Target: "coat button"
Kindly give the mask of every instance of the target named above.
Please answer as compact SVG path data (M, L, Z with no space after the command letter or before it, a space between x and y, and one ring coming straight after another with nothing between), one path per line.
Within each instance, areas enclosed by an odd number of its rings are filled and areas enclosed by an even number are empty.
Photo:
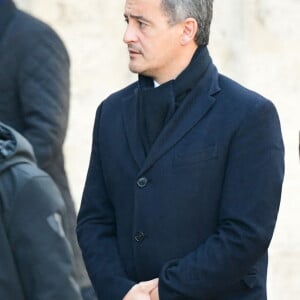
M135 241L138 242L142 242L144 240L145 236L146 235L142 232L140 231L136 233L134 237Z
M137 186L141 188L143 188L147 185L148 181L149 180L145 177L142 177L138 179L137 182Z

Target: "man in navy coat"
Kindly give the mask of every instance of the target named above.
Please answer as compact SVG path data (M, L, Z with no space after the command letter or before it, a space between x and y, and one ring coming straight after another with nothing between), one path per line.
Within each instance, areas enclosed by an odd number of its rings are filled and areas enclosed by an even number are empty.
M88 272L100 300L266 300L267 251L275 226L280 200L284 169L284 151L279 120L276 110L271 102L218 73L211 59L207 48L212 12L212 0L126 0L124 16L127 23L124 39L129 51L129 69L138 75L138 81L108 97L98 108L95 120L91 158L78 220L78 237Z

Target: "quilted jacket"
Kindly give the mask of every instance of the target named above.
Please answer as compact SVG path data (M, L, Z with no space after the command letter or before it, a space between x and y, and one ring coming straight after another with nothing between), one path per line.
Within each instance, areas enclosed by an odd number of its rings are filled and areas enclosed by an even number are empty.
M20 132L32 144L38 165L52 177L62 194L67 210L67 217L65 221L66 234L71 242L76 259L78 280L81 286L87 286L89 282L82 259L74 231L76 224L76 214L74 204L70 192L64 167L63 146L67 129L69 106L69 71L70 63L68 54L62 41L54 31L49 26L17 8L11 0L1 0L0 7L0 120Z

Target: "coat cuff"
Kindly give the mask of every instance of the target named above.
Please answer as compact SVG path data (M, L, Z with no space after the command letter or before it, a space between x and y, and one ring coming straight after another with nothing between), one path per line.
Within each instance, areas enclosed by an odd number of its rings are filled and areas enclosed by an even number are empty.
M176 260L175 260L166 264L161 271L159 278L159 294L160 300L188 300L187 296L185 296L181 294L174 289L172 287L172 282L170 282L170 280L168 276L168 271L169 267L172 267L172 265L176 265Z
M101 283L93 284L95 291L99 299L121 300L124 298L124 297L128 292L136 283L125 278L119 277L115 278L111 278L103 280L101 280Z

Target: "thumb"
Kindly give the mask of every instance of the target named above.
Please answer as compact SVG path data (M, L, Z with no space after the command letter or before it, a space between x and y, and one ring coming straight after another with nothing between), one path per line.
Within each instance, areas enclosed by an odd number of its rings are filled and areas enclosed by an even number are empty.
M138 284L142 290L143 291L147 293L149 293L158 286L158 278L153 279L148 281L143 281Z

